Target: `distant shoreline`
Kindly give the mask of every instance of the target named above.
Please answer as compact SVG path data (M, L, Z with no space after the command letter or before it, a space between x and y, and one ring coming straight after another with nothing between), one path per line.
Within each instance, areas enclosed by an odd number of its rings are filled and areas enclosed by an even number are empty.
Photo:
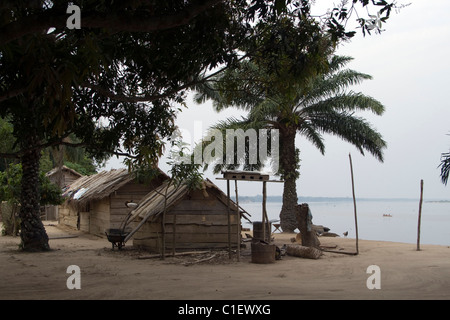
M353 201L353 198L349 197L298 197L298 203L319 202L344 202ZM371 201L384 202L389 201L400 202L409 201L407 202L419 201L419 199L405 198L357 198L356 201ZM239 203L247 203L262 202L262 195L257 195L255 196L239 196ZM282 196L267 196L266 202L282 202ZM430 200L424 200L424 202L433 203L450 203L450 200L440 200L432 199ZM235 196L231 196L231 199L235 200Z

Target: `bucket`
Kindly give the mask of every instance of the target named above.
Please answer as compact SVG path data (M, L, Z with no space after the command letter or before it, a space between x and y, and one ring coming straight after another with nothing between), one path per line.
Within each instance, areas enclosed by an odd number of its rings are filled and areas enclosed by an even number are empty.
M265 223L266 234L265 235L265 240L263 235L264 235L263 231L264 231L262 222L253 222L253 238L260 240L267 241L265 242L270 242L271 230L271 223Z
M252 242L251 247L251 262L254 263L264 264L273 263L275 262L276 246L273 244L268 244L257 242Z

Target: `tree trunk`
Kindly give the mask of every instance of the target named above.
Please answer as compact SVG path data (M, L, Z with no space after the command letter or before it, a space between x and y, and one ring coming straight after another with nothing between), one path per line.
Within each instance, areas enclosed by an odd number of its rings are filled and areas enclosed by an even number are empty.
M309 247L320 248L320 242L313 227L312 219L312 215L310 213L308 204L302 204L296 206L296 216L302 240L302 246Z
M48 237L46 231L40 218L40 202L39 179L39 173L40 149L30 149L37 145L36 137L29 135L26 140L25 152L21 159L22 164L21 201L21 207L19 215L21 219L21 231L22 249L26 251L45 251L50 249L48 242Z
M63 173L62 169L64 164L64 149L65 149L64 145L59 145L61 146L54 147L51 149L51 153L55 164L54 167L57 168L56 172L54 176L55 182L56 185L62 189L64 187L63 178Z
M296 207L298 200L296 188L296 180L298 176L297 167L297 158L295 144L295 140L296 132L295 128L285 128L281 131L280 156L280 167L282 171L284 180L283 195L283 202L280 214L280 222L283 232L293 232L297 228L296 213Z

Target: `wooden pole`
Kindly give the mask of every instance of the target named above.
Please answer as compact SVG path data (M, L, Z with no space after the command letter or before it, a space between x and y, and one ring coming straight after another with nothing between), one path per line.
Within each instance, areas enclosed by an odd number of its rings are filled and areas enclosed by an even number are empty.
M357 218L356 199L355 194L354 181L353 170L351 154L349 152L349 156L351 175L352 189L354 208L354 216L355 222L356 240L356 254L360 253L359 252L358 239L358 229Z
M227 209L228 227L228 243L229 259L231 259L231 235L230 216L230 182L227 178Z
M174 214L173 217L173 229L172 246L172 256L175 256L176 244L176 214Z
M167 208L168 192L171 183L169 182L165 190L164 197L164 205L161 220L162 220L161 224L162 234L162 248L161 252L162 256L161 259L164 260L165 260L165 256L166 252L165 250L166 242L166 238L165 221Z
M240 213L238 195L238 191L237 180L235 180L235 192L236 196L237 214L237 255L237 260L239 263L240 259L240 242L241 234L240 221L241 221L240 217Z
M166 234L165 229L165 219L167 203L167 188L166 191L164 201L164 209L162 213L161 222L162 237L161 241L162 241L161 255L161 259L164 260L165 260L165 238Z
M268 216L267 218L266 203L267 194L266 189L266 181L263 181L263 193L262 214L263 218L262 216L263 237L263 240L266 241L266 224L267 226L269 225ZM270 233L269 236L269 241L267 242L270 242Z
M420 251L420 238L421 220L422 207L423 197L423 180L421 180L420 187L420 196L419 207L418 220L418 224L417 243L417 251Z

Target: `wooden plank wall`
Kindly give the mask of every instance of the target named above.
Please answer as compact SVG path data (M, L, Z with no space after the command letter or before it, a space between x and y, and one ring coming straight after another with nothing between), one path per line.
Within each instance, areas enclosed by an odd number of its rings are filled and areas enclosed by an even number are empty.
M129 208L124 204L128 201L137 203L148 193L153 190L152 186L146 184L142 184L134 182L130 182L118 190L110 196L110 228L119 228L124 220L128 214L132 209Z
M72 184L75 180L79 179L80 177L70 172L65 172L64 176L64 180L63 185L67 186Z
M89 233L105 237L105 231L110 228L110 204L109 197L103 199L90 202L89 221Z
M210 197L205 198L201 192L196 192L185 198L167 213L165 221L166 239L166 250L172 250L175 246L175 250L184 249L195 249L224 248L228 248L228 225L227 208L225 204L220 201L210 192ZM161 219L156 220L158 221L145 223L133 237L133 246L142 247L155 252L159 252L161 245ZM230 211L231 229L231 241L232 247L236 247L238 242L237 235L237 217L236 212Z
M89 232L90 228L90 213L88 212L79 212L79 226L80 230L85 232Z

